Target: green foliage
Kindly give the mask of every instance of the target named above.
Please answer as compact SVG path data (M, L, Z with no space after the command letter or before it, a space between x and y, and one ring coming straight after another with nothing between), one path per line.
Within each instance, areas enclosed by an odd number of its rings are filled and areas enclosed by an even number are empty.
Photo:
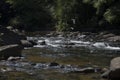
M74 14L73 10L75 7L76 0L63 0L65 1L60 0L56 0L55 3L53 15L56 20L57 20L56 27L58 31L66 31L70 30L71 25L67 22L70 22L73 17L74 19Z
M0 0L0 25L9 25L14 26L20 29L23 29L31 31L40 30L52 30L56 28L57 31L62 31L81 30L81 31L89 28L90 29L96 28L97 29L102 28L107 26L109 28L108 24L114 26L115 25L119 26L120 18L120 1L118 0L63 0L65 1L61 0Z
M27 30L41 30L39 29L43 30L47 30L45 29L47 28L51 29L48 27L51 27L52 19L52 18L47 9L45 6L44 2L41 0L37 1L39 0L9 0L8 3L9 1L12 5L13 9L14 9L16 14L15 17L10 20L10 24L14 26L23 27Z
M120 21L120 7L118 2L116 5L111 7L112 8L107 9L105 13L104 14L105 19L110 23L114 24L118 24Z
M83 2L89 4L93 5L94 8L96 8L96 16L98 19L98 23L103 22L104 25L105 23L104 19L105 20L108 22L109 22L109 24L119 25L120 19L120 4L119 6L120 2L119 0L83 0ZM99 26L101 26L100 24Z
M83 27L87 26L86 22L89 23L91 23L91 18L93 17L94 13L93 14L94 10L91 6L91 5L84 4L82 1L78 0L73 0L75 1L71 0L67 0L61 1L62 0L57 0L56 3L54 10L54 14L53 15L54 17L57 21L56 27L58 31L71 31L73 27L74 30L78 30L82 27L80 26L85 26ZM74 19L75 21L75 22L73 21Z
M115 14L114 16L111 9L108 9L105 13L104 15L105 19L109 22L113 22L116 17Z

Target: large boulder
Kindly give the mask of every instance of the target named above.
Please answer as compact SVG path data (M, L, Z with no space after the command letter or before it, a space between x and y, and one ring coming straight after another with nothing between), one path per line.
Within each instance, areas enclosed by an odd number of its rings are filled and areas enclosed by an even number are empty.
M11 56L21 56L21 52L23 48L23 47L17 44L12 44L14 45L8 45L0 47L0 58L2 59L6 59Z
M16 44L20 44L21 42L21 40L25 40L26 39L25 35L21 34L17 29L15 33L12 29L12 31L9 29L4 27L0 27L0 43L3 43L0 45L5 45Z
M109 70L102 75L103 78L109 78L111 80L120 80L120 57L115 57L117 58L112 59L110 65L110 70Z
M110 68L110 72L111 71L109 75L111 79L115 79L118 78L120 80L120 57L118 57L111 60Z

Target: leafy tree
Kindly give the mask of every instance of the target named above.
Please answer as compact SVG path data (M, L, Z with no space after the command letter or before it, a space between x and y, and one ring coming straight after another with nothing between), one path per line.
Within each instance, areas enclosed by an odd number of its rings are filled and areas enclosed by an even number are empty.
M65 31L70 30L70 26L71 27L69 23L70 22L73 17L74 19L74 14L73 16L74 13L72 11L74 7L75 3L75 0L63 0L65 1L59 0L57 0L53 3L55 3L53 11L53 15L57 22L56 25L57 30L60 31Z
M12 6L16 12L14 13L16 13L15 17L11 19L10 24L14 26L17 26L19 28L23 27L24 29L29 30L44 30L53 28L50 26L53 24L50 24L54 22L52 22L52 18L48 11L47 7L44 6L46 5L45 2L42 0L9 0L8 3L9 1L12 5Z
M56 4L54 8L54 12L52 13L54 13L54 17L57 21L57 22L56 26L58 31L69 31L74 29L75 30L79 30L84 27L85 29L88 24L89 22L90 24L92 20L90 19L92 18L94 14L93 12L96 12L93 10L95 10L91 5L85 4L81 1L79 0L63 0L65 1L60 0L56 0L55 4Z
M11 25L16 27L20 29L23 29L31 31L40 30L52 30L55 28L59 31L77 31L90 30L90 31L94 29L94 30L107 29L112 29L110 28L118 29L120 25L120 0L63 0L65 1L61 0L0 0L0 25Z
M5 1L7 0L0 0L0 25L7 25L10 19L14 16L13 11L14 13L13 9L12 9L10 4Z
M96 8L96 13L97 21L99 22L96 22L100 25L99 26L103 25L102 26L104 25L104 27L109 27L106 29L112 28L110 27L117 28L114 26L119 26L120 25L119 21L120 23L120 7L119 3L120 5L120 0L83 0L83 2L89 4L93 5L94 8ZM107 26L106 24L107 22Z

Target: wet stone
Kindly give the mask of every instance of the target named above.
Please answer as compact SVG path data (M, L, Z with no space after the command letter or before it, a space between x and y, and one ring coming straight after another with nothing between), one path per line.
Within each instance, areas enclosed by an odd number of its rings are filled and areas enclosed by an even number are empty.
M59 64L55 62L53 62L49 64L50 68L52 66L59 66Z

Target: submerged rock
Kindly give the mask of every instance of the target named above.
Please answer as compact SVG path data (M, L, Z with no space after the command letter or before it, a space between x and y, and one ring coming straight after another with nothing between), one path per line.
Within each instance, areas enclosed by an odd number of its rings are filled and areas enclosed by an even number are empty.
M59 66L59 64L55 62L53 62L49 64L50 67L55 66Z

